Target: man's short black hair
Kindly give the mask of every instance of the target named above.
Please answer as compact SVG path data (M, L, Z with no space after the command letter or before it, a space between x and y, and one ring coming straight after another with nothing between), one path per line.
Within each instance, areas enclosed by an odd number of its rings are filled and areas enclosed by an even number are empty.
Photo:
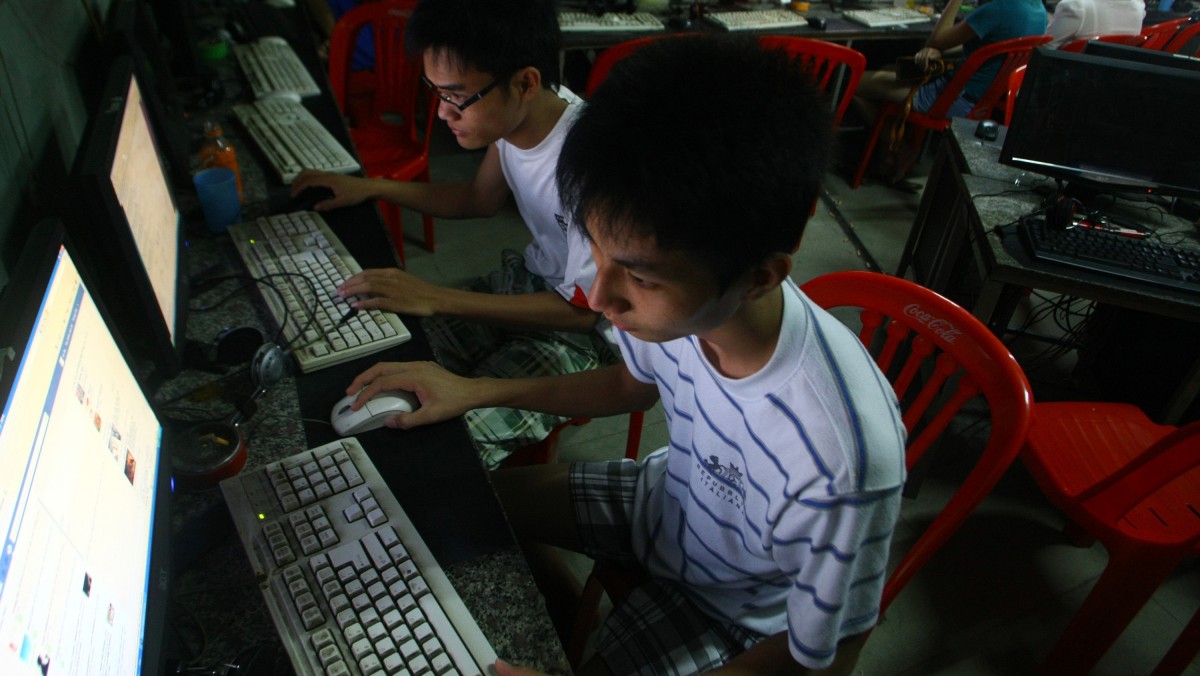
M661 250L680 250L696 256L714 272L722 288L775 252L791 252L799 241L827 166L832 132L831 103L817 91L804 67L780 51L764 51L751 36L664 36L617 63L580 114L563 144L556 175L564 205L575 223L595 235L599 226L610 236L652 236Z
M406 32L406 48L410 53L419 56L430 50L448 57L450 62L464 69L472 69L500 78L507 77L526 67L532 66L540 70L543 87L557 86L559 82L559 56L561 36L553 0L420 0L410 19Z

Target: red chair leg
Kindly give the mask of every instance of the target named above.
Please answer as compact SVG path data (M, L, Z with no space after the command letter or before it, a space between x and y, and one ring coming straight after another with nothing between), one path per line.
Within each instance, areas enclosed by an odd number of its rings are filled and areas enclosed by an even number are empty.
M1109 552L1109 561L1104 571L1067 628L1057 641L1040 670L1043 674L1059 676L1090 673L1094 667L1171 572L1177 567L1180 558L1148 553L1142 549L1117 547Z
M857 188L861 185L879 138L887 121L893 117L894 106L889 105L883 108L878 114L867 141L862 159L850 184L850 188Z
M383 200L379 200L378 203L384 221L402 266L406 264L402 220L402 215L398 206L390 202Z

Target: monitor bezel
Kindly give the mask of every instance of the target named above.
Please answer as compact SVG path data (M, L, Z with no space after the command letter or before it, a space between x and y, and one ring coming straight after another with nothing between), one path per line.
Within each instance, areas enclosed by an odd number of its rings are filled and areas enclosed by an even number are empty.
M69 236L62 220L51 218L40 222L31 229L7 284L0 295L0 315L6 319L0 325L0 349L5 354L0 372L0 412L6 409L19 365L23 359L60 251L64 249L78 270L81 279L118 348L123 354L127 352L120 332L114 330L113 317L100 296L95 293L96 279L80 264L79 248ZM151 529L145 615L143 619L140 674L147 676L166 674L170 596L173 581L171 542L171 463L167 451L163 423L159 419L160 435L154 518ZM153 402L147 393L142 392L153 409Z
M1053 178L1064 186L1065 193L1092 194L1125 193L1200 198L1200 186L1169 185L1153 181L1140 181L1132 177L1107 176L1101 177L1095 172L1068 166L1035 162L1026 158L1014 157L1014 149L1021 138L1022 126L1035 127L1041 122L1029 112L1030 96L1022 97L1018 91L1011 120L999 156L999 163ZM1200 87L1200 72L1191 68L1175 68L1145 62L1039 47L1034 49L1028 64L1025 77L1029 79L1033 67L1053 68L1055 62L1079 63L1159 76L1173 77L1193 81Z
M93 292L105 300L130 351L126 355L144 387L152 389L152 381L177 375L183 367L183 352L186 342L187 296L187 242L182 214L162 151L156 148L159 162L163 169L167 188L178 215L175 225L176 233L175 323L173 336L138 250L131 228L113 187L110 176L131 81L137 80L132 58L122 54L113 60L100 105L85 136L71 180L73 210L67 222L69 234L85 255L75 263L104 285ZM148 95L139 81L138 88L143 100Z

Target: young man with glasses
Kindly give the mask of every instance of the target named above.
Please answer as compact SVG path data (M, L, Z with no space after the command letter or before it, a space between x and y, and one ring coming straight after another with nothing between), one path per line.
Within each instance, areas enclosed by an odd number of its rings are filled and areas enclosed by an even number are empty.
M523 254L509 250L502 252L502 267L465 290L437 286L399 269L366 270L345 282L342 295L363 297L354 305L426 317L426 329L440 362L456 373L505 377L577 372L616 361L603 336L608 327L587 305L584 295L594 268L587 245L578 240L572 247L553 175L560 146L583 102L559 83L560 34L554 2L547 0L421 0L409 20L405 47L424 58L424 82L440 100L437 110L463 149L487 149L472 181L464 183L401 182L305 171L292 182L293 195L316 185L331 189L334 196L314 206L319 211L379 198L440 218L477 218L495 215L511 196L533 237ZM495 468L512 450L543 439L563 418L499 407L472 412L466 419L487 465Z
M893 389L852 331L805 296L791 279L793 256L827 166L832 125L828 101L816 91L804 66L781 51L763 51L752 36L680 37L655 41L622 61L582 111L561 150L557 178L573 227L586 231L598 270L586 297L614 324L624 363L564 376L519 379L461 378L427 362L376 364L350 385L363 401L378 391L397 388L416 392L423 406L390 421L403 429L447 419L476 406L511 405L591 418L647 408L660 400L666 413L670 444L641 460L550 464L498 470L490 477L515 533L524 545L551 544L643 570L646 582L615 603L596 640L595 656L575 674L851 673L859 651L876 622L903 485L905 431ZM646 101L671 101L672 115L647 114ZM497 676L528 673L498 663Z

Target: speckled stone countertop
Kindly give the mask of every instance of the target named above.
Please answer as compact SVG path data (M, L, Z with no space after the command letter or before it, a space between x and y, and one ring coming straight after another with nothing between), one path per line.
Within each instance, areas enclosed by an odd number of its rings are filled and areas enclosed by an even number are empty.
M172 504L176 562L172 614L174 640L168 655L188 666L209 668L233 661L267 663L269 668L242 673L289 673L290 667L242 546L232 529L220 491L216 488L201 492L176 494ZM507 545L443 567L446 573L496 651L503 659L553 673L570 673L569 665L520 549L510 538ZM189 228L188 272L231 276L190 299L187 334L199 347L211 346L223 329L254 325L270 340L275 329L250 282L237 276L243 269L229 238L205 231L194 191L178 190L177 199ZM154 400L169 423L169 434L187 429L190 421L225 420L255 391L248 371L243 365L222 374L191 367L159 386ZM289 377L272 386L257 402L257 412L242 426L250 448L247 469L263 465L307 448L305 425L328 425L328 420L304 420L296 381ZM272 213L271 203L278 203L279 186L268 189L275 177L261 165L224 105L194 118L189 124L198 126L206 116L225 120L228 135L238 149L245 193L244 219Z

